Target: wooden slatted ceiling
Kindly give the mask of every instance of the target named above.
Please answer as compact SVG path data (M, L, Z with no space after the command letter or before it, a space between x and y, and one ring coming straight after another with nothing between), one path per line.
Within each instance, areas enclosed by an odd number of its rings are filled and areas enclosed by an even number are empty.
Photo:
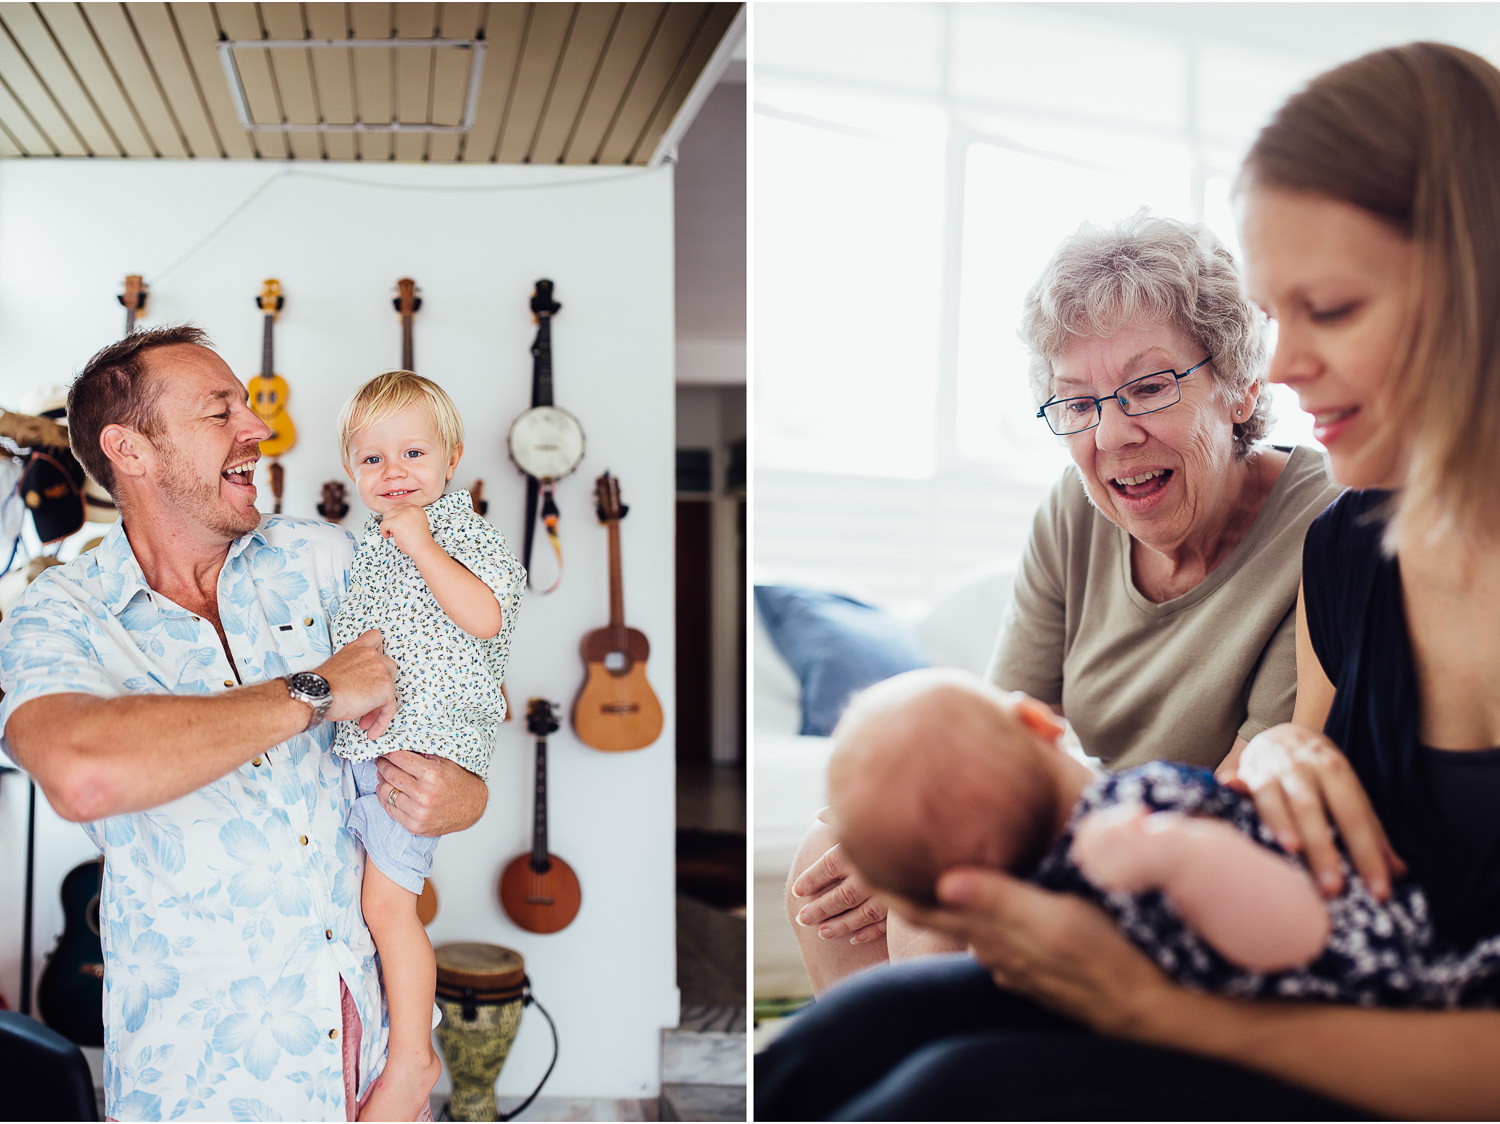
M641 165L647 162L737 14L738 3L38 3L0 3L0 157L163 157ZM487 46L473 126L468 133L246 131L240 126L216 45L221 40L298 39L484 39ZM446 47L237 49L235 53L251 121L259 125L384 123L458 125L462 119L473 52Z

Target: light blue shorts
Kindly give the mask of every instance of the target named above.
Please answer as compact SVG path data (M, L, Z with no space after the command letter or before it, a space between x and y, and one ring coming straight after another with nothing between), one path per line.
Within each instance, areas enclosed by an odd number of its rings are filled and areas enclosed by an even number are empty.
M391 880L414 894L420 894L424 881L431 869L438 838L414 835L391 818L375 794L379 778L374 760L351 762L359 795L352 806L347 827L365 847L368 857Z

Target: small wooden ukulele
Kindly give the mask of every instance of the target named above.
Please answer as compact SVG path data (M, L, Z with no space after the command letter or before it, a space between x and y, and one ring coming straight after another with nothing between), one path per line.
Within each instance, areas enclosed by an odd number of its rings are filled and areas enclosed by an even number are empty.
M144 312L148 296L148 288L144 283L142 275L126 275L124 282L124 291L116 297L124 307L126 314L125 336L130 335L133 331L138 316Z
M414 314L421 308L422 300L417 293L416 283L411 278L401 278L397 283L398 294L393 303L400 316L402 328L402 350L401 369L414 372L413 323Z
M581 903L581 889L577 877L568 864L559 857L548 852L547 833L547 784L546 737L560 727L551 703L544 699L533 698L528 701L527 727L536 739L535 778L535 805L532 847L530 852L516 857L503 870L499 884L499 895L502 906L515 924L529 932L552 933L567 927L577 914Z
M581 742L603 751L623 751L644 748L655 741L663 728L663 710L645 675L650 643L641 631L625 626L620 559L619 522L629 510L621 503L617 480L606 471L596 482L596 508L599 520L608 528L610 572L610 625L587 633L579 646L588 673L573 710L573 727Z
M273 326L285 302L278 279L267 279L256 302L264 316L263 358L261 374L251 379L248 388L252 409L272 431L271 435L260 443L263 455L275 457L289 450L296 441L296 430L286 412L288 389L286 381L274 371L273 348Z

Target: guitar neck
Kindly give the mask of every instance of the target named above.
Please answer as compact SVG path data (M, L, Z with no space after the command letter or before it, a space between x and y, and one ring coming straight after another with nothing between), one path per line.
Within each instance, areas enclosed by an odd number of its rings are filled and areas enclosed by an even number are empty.
M403 313L401 317L402 327L402 356L401 365L403 370L414 371L413 324L413 316L409 313Z
M547 829L547 777L546 738L538 738L536 742L535 759L534 821L532 855L533 868L537 870L545 869L548 858Z
M550 345L550 316L542 315L538 317L538 330L532 349L534 361L532 407L553 405L552 367Z
M623 584L621 570L619 520L610 520L607 524L609 554L610 626L616 628L623 628L625 621L623 606Z
M274 373L273 352L273 335L274 313L267 311L264 318L264 329L263 350L262 375L268 378Z

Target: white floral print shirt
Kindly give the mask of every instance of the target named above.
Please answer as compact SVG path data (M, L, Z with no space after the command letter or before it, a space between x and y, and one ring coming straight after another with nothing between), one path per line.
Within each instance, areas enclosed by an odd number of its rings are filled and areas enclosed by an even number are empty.
M381 537L378 515L367 520L355 557L350 588L334 621L334 644L340 647L372 627L382 632L385 654L398 664L396 687L398 709L385 733L370 741L356 722L339 722L333 751L352 760L369 759L398 749L441 755L485 779L505 707L501 689L525 579L525 571L509 549L502 533L474 512L468 491L460 489L442 496L424 508L435 542L494 591L503 612L501 632L489 639L476 638L448 617L411 559L392 541Z
M372 941L359 908L364 855L344 825L355 790L350 769L328 750L334 728L326 723L292 738L188 796L153 809L83 825L105 856L100 912L105 968L105 1112L118 1120L345 1120L340 980L348 985L364 1026L360 1067L366 1084L381 1068L386 1048L385 1018ZM347 587L353 539L333 525L277 516L232 543L218 582L218 607L235 665L232 669L213 626L150 590L119 523L95 550L38 577L0 627L0 729L18 706L49 693L207 695L318 666L332 652L330 622Z

